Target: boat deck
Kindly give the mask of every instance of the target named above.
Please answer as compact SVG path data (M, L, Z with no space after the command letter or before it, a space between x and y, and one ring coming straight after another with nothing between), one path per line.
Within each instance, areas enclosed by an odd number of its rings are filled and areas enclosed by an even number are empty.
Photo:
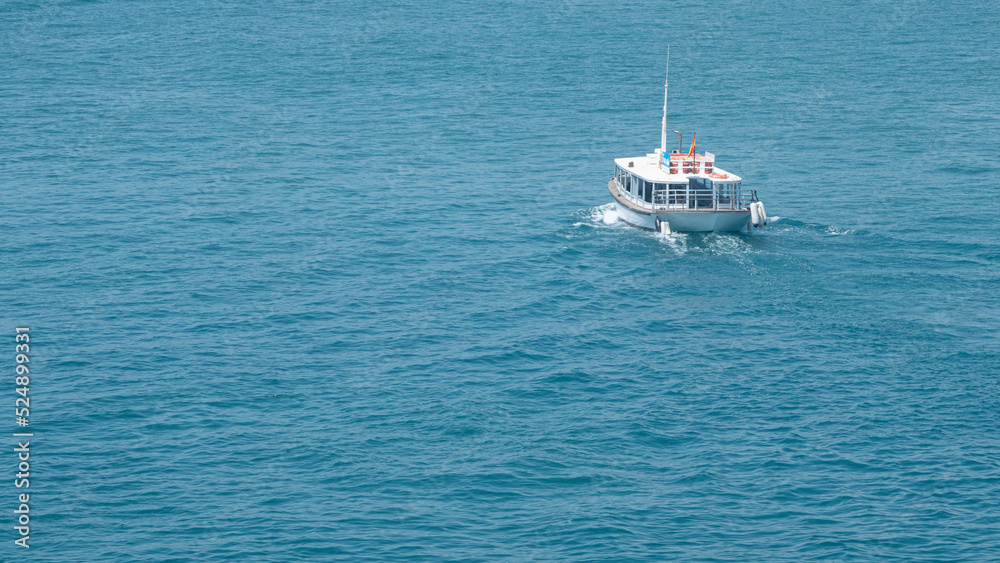
M721 209L712 207L699 207L695 208L689 207L686 203L682 204L651 205L648 207L639 205L620 194L615 179L611 178L608 184L609 191L614 199L619 203L629 209L635 212L647 215L655 213L689 213L744 214L749 213L747 209L741 207L725 209Z

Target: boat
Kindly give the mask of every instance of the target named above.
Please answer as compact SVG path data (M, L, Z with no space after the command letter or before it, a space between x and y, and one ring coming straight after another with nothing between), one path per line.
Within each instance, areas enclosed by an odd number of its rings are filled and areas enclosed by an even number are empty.
M678 148L667 152L667 100L668 80L665 85L660 147L644 156L615 159L615 172L608 184L619 219L631 226L667 234L674 232L736 232L765 227L767 220L766 213L754 190L745 189L742 184L742 177L715 166L715 155L707 151L702 155L696 153L696 135L692 135L692 141L688 153L683 153L683 135L678 130ZM668 47L667 78L669 75L669 51Z

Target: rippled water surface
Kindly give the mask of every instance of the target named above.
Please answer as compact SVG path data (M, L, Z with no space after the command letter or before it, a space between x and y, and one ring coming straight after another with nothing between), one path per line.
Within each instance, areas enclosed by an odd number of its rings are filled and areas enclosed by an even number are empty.
M811 3L505 2L501 3L11 1L0 4L3 229L0 289L12 367L14 324L31 326L32 548L14 547L13 518L4 517L2 560L73 561L343 561L1000 560L1000 338L1000 236L996 226L1000 101L999 9L989 2ZM671 43L670 123L758 191L774 221L755 233L653 235L618 223L606 187L615 158L649 153L658 143L666 44ZM4 454L0 505L14 509L14 456Z

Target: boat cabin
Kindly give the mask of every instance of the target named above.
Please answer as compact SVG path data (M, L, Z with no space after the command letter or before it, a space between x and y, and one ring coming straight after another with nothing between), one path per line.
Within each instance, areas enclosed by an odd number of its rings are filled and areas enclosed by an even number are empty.
M689 211L720 211L741 210L745 206L740 177L730 174L714 166L714 155L707 152L703 155L665 154L661 156L658 149L656 154L649 154L644 157L616 159L614 179L620 195L638 207L654 210Z

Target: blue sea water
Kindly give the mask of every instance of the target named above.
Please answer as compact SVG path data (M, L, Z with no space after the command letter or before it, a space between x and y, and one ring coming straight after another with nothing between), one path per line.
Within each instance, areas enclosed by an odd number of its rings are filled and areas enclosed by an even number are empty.
M997 225L1000 136L1000 9L991 2L590 2L269 2L11 1L0 4L0 184L4 201L1 288L7 363L13 367L14 325L31 326L31 549L16 547L13 437L0 457L1 559L8 561L605 561L1000 560L1000 337L1000 236ZM615 158L645 154L657 146L667 44L671 49L670 122L758 192L774 221L752 234L678 234L665 238L616 223L606 186ZM0 402L14 403L13 375L8 376Z

